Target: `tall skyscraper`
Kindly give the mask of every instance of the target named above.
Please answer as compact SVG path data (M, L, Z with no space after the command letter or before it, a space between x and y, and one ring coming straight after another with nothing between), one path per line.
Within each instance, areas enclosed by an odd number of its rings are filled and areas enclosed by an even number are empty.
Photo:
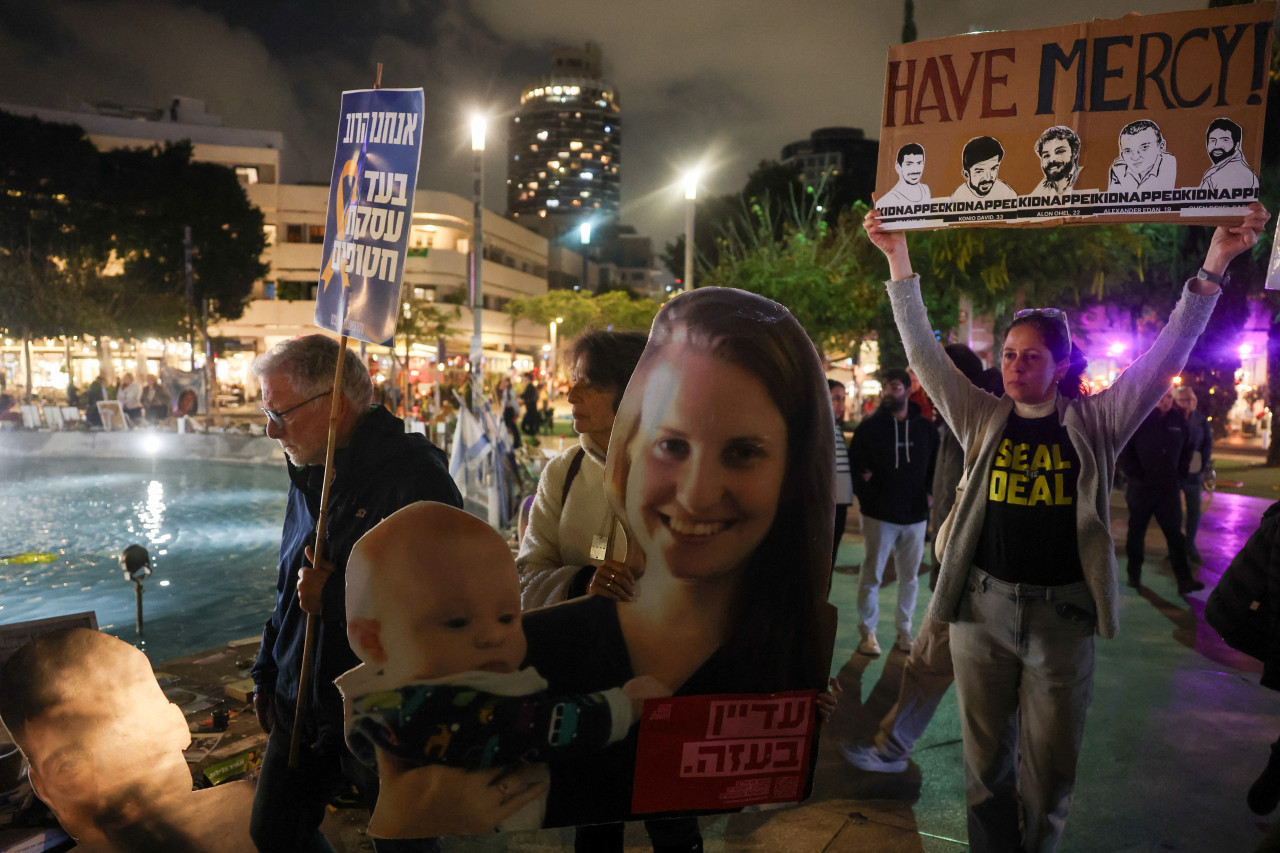
M522 93L519 111L511 118L508 136L507 214L515 221L551 239L559 238L587 223L598 232L601 227L617 221L620 206L619 179L621 127L619 100L616 88L603 78L600 46L590 42L583 48L557 48L552 51L552 75L527 86Z

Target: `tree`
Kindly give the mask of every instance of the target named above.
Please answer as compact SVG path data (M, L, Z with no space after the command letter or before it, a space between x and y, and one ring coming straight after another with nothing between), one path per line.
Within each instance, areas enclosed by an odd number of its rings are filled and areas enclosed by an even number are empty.
M404 354L401 370L401 380L405 411L411 410L412 402L408 380L410 351L414 344L425 341L436 342L441 349L439 342L449 335L453 323L461 317L461 309L456 306L444 308L435 303L402 299L403 309L396 325L395 342L402 344ZM405 284L402 293L409 288Z
M773 208L760 202L752 206L753 226L730 230L721 240L719 263L702 276L702 285L734 287L763 295L787 307L805 329L819 353L846 352L852 339L863 336L873 328L884 291L873 273L875 251L860 229L864 206L846 213L834 227L827 224L816 210L816 204L794 210L780 226Z
M589 328L648 329L659 307L657 303L648 299L637 299L622 291L612 291L596 296L580 291L552 290L537 296L510 300L504 309L514 323L522 318L541 325L548 325L560 317L558 335L570 338Z
M0 113L0 259L30 257L18 269L47 271L51 263L70 297L58 319L57 334L172 335L183 329L185 312L183 228L191 226L194 244L193 263L196 299L209 297L214 314L233 320L242 314L254 281L268 272L260 260L265 241L262 214L250 206L233 170L212 164L191 162L191 143L98 152L78 127ZM15 318L12 311L2 322L13 328L40 325L40 317ZM34 303L17 308L34 310Z

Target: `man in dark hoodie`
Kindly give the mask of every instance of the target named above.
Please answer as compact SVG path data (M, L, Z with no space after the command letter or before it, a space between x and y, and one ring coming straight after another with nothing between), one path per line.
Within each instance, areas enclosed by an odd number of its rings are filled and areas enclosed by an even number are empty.
M249 832L259 851L332 851L319 829L327 804L349 780L365 784L361 794L372 804L377 785L345 746L343 701L332 680L360 662L348 644L345 622L345 567L353 545L367 531L393 512L416 501L437 501L461 508L461 497L447 470L447 457L423 436L406 432L403 421L382 407L372 407L373 387L366 368L352 350L347 350L340 398L324 554L318 562L312 553L324 479L328 422L339 347L334 340L318 334L284 341L254 361L252 370L260 382L268 436L279 442L287 458L290 487L282 536L276 606L265 626L260 651L252 670L255 685L254 706L261 726L270 734L257 786ZM319 615L315 670L308 697L298 696L307 613ZM287 766L296 709L300 700L304 706L302 753L296 769Z
M1185 536L1182 531L1181 484L1187 477L1190 459L1193 449L1186 419L1175 405L1171 388L1139 427L1121 453L1117 464L1127 477L1125 496L1129 514L1126 548L1128 581L1131 587L1140 588L1146 531L1153 515L1165 537L1179 596L1205 588L1203 584L1192 576L1188 560Z
M879 408L859 425L850 444L850 465L862 515L866 554L860 572L858 600L861 640L857 651L873 656L881 653L875 634L878 621L878 593L888 556L892 551L898 580L898 593L895 617L896 647L905 652L912 647L911 627L917 592L917 574L923 553L938 440L934 427L908 399L911 382L909 374L903 369L887 369L881 373L882 389Z

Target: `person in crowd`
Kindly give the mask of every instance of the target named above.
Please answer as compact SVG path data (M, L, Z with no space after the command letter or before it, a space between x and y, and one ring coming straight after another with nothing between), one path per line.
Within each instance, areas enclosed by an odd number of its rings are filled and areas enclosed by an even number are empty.
M1257 203L1238 226L1216 228L1200 273L1189 281L1180 300L1153 345L1104 391L1084 396L1083 359L1073 360L1067 316L1056 308L1019 311L1004 338L1000 355L1006 394L998 399L966 383L933 335L911 262L905 233L884 230L874 209L864 219L868 236L889 260L889 297L908 358L948 424L972 454L973 485L960 495L930 614L948 623L961 717L970 850L1051 852L1057 848L1070 806L1094 667L1093 634L1111 637L1117 632L1118 570L1109 529L1109 489L1119 451L1179 371L1212 312L1226 267L1238 254L1254 246L1269 214Z
M641 332L589 331L575 340L565 351L572 379L567 399L572 408L573 427L579 436L578 446L569 448L547 464L540 477L537 492L517 558L524 610L555 603L591 592L621 601L630 597L636 580L618 556L626 554L626 537L604 498L605 457L619 404L648 340ZM605 573L597 577L597 568L608 563Z
M84 397L85 409L85 421L91 427L101 428L103 425L100 411L99 411L96 403L109 400L106 381L103 374L98 373L86 390Z
M22 415L20 410L16 406L16 402L12 395L5 393L0 393L0 421L5 422L22 423Z
M1185 538L1182 532L1181 485L1187 479L1191 442L1186 420L1173 403L1173 391L1169 388L1142 423L1124 448L1119 458L1119 466L1127 478L1125 497L1129 514L1126 548L1128 582L1131 587L1140 588L1146 531L1153 515L1164 534L1180 596L1205 588L1203 583L1193 578L1188 562Z
M319 829L327 802L343 787L345 774L371 790L377 784L360 767L343 743L343 705L333 679L360 663L348 644L345 626L345 568L351 548L364 533L395 510L419 500L435 500L461 508L461 497L448 473L446 455L418 433L406 433L403 422L381 407L372 407L372 384L367 370L355 352L347 350L339 398L325 552L318 560L313 550L324 480L329 417L339 345L327 336L317 334L283 341L255 360L251 370L260 383L268 437L278 441L286 456L290 486L282 534L275 608L265 625L260 650L252 669L255 712L269 737L258 781L251 823L252 838L260 851L331 851ZM308 696L298 696L308 613L317 617L316 664ZM301 754L296 769L287 765L298 702L303 702Z
M845 531L848 510L854 501L853 485L846 442L844 436L844 424L846 412L847 392L843 383L833 379L828 379L828 383L833 414L835 419L835 510L834 535L832 554L832 564L834 569L841 540Z
M75 383L74 378L70 378L66 389L67 399L67 405L73 407L79 407L80 403L80 393Z
M1198 408L1198 399L1193 389L1184 384L1178 386L1174 393L1174 402L1185 418L1190 439L1191 453L1188 463L1187 475L1180 484L1186 503L1185 536L1188 560L1199 565L1203 560L1196 544L1196 537L1201 516L1201 496L1205 476L1212 466L1213 439L1212 430L1205 415Z
M248 818L253 798L253 783L241 780L194 792L184 753L192 738L181 709L164 696L146 656L125 641L87 628L69 628L42 634L13 653L0 669L0 718L28 760L30 781L38 796L52 809L63 829L78 842L77 850L104 853L236 853L249 849Z
M497 402L502 415L502 419L512 438L512 447L517 448L521 446L521 438L517 418L519 407L519 399L515 392L510 375L504 375L499 379L496 389Z
M146 386L141 393L141 404L145 412L147 421L154 424L167 420L172 410L172 396L166 387L160 383L154 374L148 374L146 378Z
M859 424L850 443L850 464L854 489L859 501L866 554L860 571L858 597L860 641L856 652L876 657L882 652L875 634L879 620L878 595L889 554L893 553L898 586L895 616L896 647L905 652L911 650L913 617L918 587L918 572L923 553L938 440L933 424L919 414L919 409L907 399L912 380L906 370L894 367L881 372L882 389L879 410Z
M126 372L122 377L116 393L116 399L120 403L122 411L128 419L131 426L142 422L142 404L141 400L142 390L141 385L136 382L132 373Z
M553 695L535 669L521 666L527 650L521 623L519 584L510 550L502 535L480 519L446 504L419 502L398 510L362 537L353 550L347 568L347 632L351 646L364 663L336 679L346 703L347 742L358 758L379 771L380 791L368 830L377 838L413 838L541 828L548 780L544 761L554 753L592 751L622 739L640 715L644 700L671 694L652 678L641 678L588 695ZM439 792L458 778L457 771L491 771L484 797L442 809Z
M710 286L677 295L657 314L648 344L620 406L610 442L605 482L610 504L625 524L638 580L628 601L593 595L524 614L528 659L558 692L592 692L647 674L681 694L770 692L824 687L835 621L826 599L834 509L830 399L819 359L801 326L783 307L761 296ZM629 818L635 763L635 732L626 740L588 758L552 760L547 825L598 823ZM621 849L621 825L577 837L579 850ZM660 850L702 850L701 839L669 839Z
M525 411L520 425L526 435L537 435L541 425L541 415L539 411L539 404L540 390L534 379L534 375L531 371L524 374L526 384L520 395L520 399L524 406Z
M915 404L919 409L918 414L931 422L936 419L936 413L929 398L912 370L908 367L907 372L911 382L908 388L908 401Z
M954 679L947 623L934 618L927 610L903 668L897 701L883 719L873 741L843 744L842 750L846 760L859 769L872 772L897 773L905 771L915 743L924 732ZM933 501L930 522L936 536L954 505L963 478L965 453L954 433L939 416L938 421L939 447L932 488ZM985 388L982 362L970 348L961 344L950 344L945 347L946 354L970 383L980 388ZM934 566L941 563L942 545L934 539Z

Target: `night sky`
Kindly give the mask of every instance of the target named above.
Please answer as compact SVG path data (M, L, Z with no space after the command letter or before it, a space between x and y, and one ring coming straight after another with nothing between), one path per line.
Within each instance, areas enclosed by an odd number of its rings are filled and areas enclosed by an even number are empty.
M375 62L384 63L384 87L425 87L427 109L419 187L470 195L469 115L479 107L494 117L486 159L487 207L505 211L505 118L516 107L522 85L549 72L549 47L597 42L603 50L606 76L618 89L623 113L622 185L623 217L661 245L683 229L680 173L698 163L708 169L703 192L737 191L760 159L777 159L782 146L826 125L856 126L877 138L887 46L901 40L901 0L362 0L0 0L0 102L68 109L85 100L160 107L179 94L201 99L230 126L276 129L286 133L282 180L326 182L331 168L340 91L373 86ZM915 16L920 40L977 30L1024 29L1120 15L1204 8L1194 0L1077 0L1072 3L1013 2L1009 0L915 0Z

